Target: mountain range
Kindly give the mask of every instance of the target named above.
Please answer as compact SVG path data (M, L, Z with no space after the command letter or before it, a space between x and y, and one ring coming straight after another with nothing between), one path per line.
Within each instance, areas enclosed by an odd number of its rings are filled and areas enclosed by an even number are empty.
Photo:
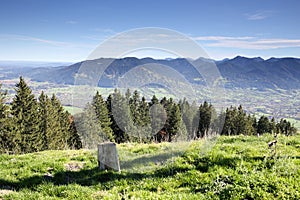
M101 78L99 77L98 87L114 87L116 82L131 70L139 66L154 64L168 67L174 70L180 74L189 82L195 84L204 84L205 80L199 74L193 65L201 65L206 66L215 65L223 78L226 88L255 88L262 90L270 88L274 89L278 88L283 89L300 89L300 59L296 58L272 58L265 60L259 57L251 58L238 56L232 59L225 59L221 61L216 61L208 59L200 58L196 60L189 60L184 58L168 59L159 59L145 58L139 59L134 57L130 57L117 59L105 58L101 58L93 60L88 60L65 66L52 67L26 67L22 68L18 67L11 67L0 65L0 79L15 78L21 75L30 78L35 81L46 82L51 82L59 84L74 84L76 76L83 65L87 69L93 70L99 68L104 68L104 64L107 66Z

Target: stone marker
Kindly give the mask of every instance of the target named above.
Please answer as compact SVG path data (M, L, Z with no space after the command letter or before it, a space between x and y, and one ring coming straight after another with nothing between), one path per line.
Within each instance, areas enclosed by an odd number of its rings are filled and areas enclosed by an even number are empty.
M118 155L116 147L116 144L111 142L106 142L108 143L103 143L98 145L98 162L99 168L100 170L111 169L118 171L120 171L120 167Z

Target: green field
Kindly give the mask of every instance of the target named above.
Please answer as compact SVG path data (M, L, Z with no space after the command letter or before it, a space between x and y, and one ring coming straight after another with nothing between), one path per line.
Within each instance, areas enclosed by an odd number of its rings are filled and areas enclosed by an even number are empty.
M300 135L289 137L279 136L276 153L267 147L267 142L273 139L269 134L261 137L248 137L242 136L218 138L216 144L208 143L203 140L186 143L136 144L122 144L117 146L119 153L122 171L120 173L111 171L99 171L97 167L96 151L88 150L81 150L47 151L22 155L0 155L0 199L300 199ZM180 151L181 147L186 147L187 151ZM206 148L211 144L213 148Z

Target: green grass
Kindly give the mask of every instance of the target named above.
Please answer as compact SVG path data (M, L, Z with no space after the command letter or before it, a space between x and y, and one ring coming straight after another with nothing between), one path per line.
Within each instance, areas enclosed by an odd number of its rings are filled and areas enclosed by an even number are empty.
M63 106L65 110L72 114L73 115L83 112L83 109L81 108L70 106Z
M271 149L267 148L267 142L273 139L269 134L261 137L246 137L242 136L228 137L219 137L216 143L209 143L202 140L189 143L133 144L122 144L117 146L121 165L121 172L105 171L98 171L96 151L84 150L47 151L22 155L0 155L0 199L252 199L300 199L300 136L285 137L279 135L276 155Z

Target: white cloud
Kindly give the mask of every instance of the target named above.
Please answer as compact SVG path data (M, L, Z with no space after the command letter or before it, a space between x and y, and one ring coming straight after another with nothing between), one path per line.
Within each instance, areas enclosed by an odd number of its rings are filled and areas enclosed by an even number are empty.
M1 34L0 37L0 39L9 40L13 40L30 41L37 42L47 44L54 46L64 46L69 45L69 43L57 41L44 39L36 37L26 36L22 35L6 34Z
M72 24L73 25L78 23L79 22L72 20L66 21L67 24Z
M257 12L249 14L250 13L246 13L245 15L248 20L262 20L267 18L271 16L274 12L272 11L257 11Z
M236 37L220 36L200 36L196 37L193 37L192 39L200 41L215 41L230 40L244 40L251 39L254 37L247 37L249 36L241 37Z
M204 42L203 46L214 47L220 47L233 48L248 49L261 50L272 49L283 48L300 47L300 39L295 39L275 38L269 39L265 38L247 37L249 36L243 37L238 37L216 36L201 36L199 37L194 37L193 39L197 41L200 41Z
M0 34L0 39L17 41L16 40L22 41L37 42L42 44L46 44L52 46L61 47L66 48L64 47L80 48L85 47L89 48L94 47L94 45L80 44L76 43L72 43L59 41L46 39L36 37L20 35L8 34Z
M93 31L109 34L113 34L113 35L117 33L117 32L112 29L108 28L97 28L93 29Z

